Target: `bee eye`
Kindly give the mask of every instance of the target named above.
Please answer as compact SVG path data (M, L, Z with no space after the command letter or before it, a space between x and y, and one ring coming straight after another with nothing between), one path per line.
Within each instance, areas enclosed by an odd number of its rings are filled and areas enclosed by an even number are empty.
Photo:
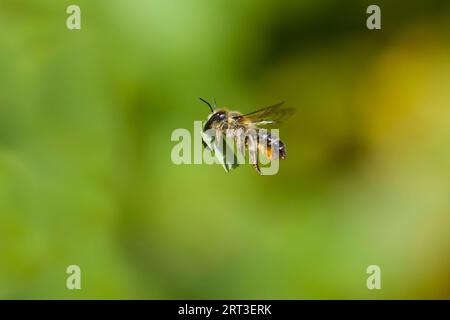
M223 112L219 112L215 114L212 117L213 121L220 121L224 119L225 118L225 114Z

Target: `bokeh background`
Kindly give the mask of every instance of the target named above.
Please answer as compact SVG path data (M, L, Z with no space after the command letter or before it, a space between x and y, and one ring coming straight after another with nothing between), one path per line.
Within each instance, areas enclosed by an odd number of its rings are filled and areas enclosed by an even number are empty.
M382 12L382 31L369 31L366 27L368 1L184 0L75 0L0 0L0 299L96 298L117 299L253 298L258 299L359 299L450 298L450 1L376 1ZM227 174L219 165L174 165L171 161L171 132L178 127L193 130L193 120L205 120L209 111L199 98L215 97L219 103L245 113L283 100L298 111L279 131L289 151L276 176L259 176L247 165ZM66 27L66 6L76 3L82 8L82 30L69 32ZM66 290L66 268L73 263L82 267L82 291ZM366 289L366 267L374 263L382 267L381 291Z

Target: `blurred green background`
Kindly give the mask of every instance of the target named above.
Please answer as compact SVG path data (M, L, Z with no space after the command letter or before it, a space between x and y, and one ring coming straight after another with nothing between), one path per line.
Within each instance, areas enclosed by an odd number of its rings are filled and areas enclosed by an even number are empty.
M75 0L0 0L0 299L93 298L183 299L187 298L314 299L450 298L450 2L443 1L376 1L382 11L382 31L369 31L366 27L368 1L184 0ZM259 176L247 165L227 174L219 165L174 165L171 161L171 132L178 127L192 129L194 120L205 120L209 111L197 98L215 96L219 104L245 113L283 100L298 112L279 130L289 153L276 176ZM66 6L76 3L82 10L82 30L70 32L66 27ZM66 290L66 268L73 263L82 267L82 291ZM381 291L366 289L366 268L373 263L382 267Z

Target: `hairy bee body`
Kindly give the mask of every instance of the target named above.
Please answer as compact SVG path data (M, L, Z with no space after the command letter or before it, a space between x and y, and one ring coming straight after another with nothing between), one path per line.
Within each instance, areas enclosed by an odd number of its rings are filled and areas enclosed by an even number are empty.
M269 107L244 115L236 111L230 111L224 108L213 110L206 122L203 128L204 132L212 129L217 131L218 133L223 134L229 129L242 133L245 138L244 143L246 148L251 149L255 149L266 156L269 160L285 159L286 155L286 146L278 137L274 136L265 129L264 126L276 124L280 120L272 120L282 115L292 114L292 109L280 109L281 104L273 106ZM261 173L256 155L252 157L251 161L256 170ZM238 141L238 150L240 149L239 140Z

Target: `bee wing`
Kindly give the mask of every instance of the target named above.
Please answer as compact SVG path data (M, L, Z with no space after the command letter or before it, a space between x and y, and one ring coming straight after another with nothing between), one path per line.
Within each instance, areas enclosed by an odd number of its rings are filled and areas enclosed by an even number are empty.
M295 109L291 108L282 108L283 102L277 104L263 108L247 114L238 116L236 117L238 121L248 121L257 126L266 128L280 125L284 121L295 113Z

